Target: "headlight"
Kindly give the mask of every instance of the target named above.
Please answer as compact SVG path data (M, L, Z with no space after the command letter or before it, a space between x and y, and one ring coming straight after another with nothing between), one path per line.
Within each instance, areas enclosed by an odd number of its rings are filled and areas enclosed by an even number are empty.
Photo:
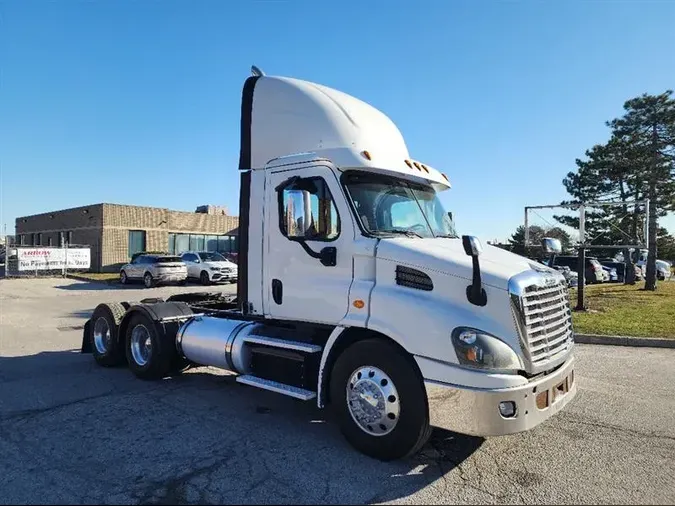
M452 334L452 342L460 364L464 366L479 369L495 371L518 370L523 368L522 362L514 350L508 345L499 339L480 330L466 327L457 327Z
M220 268L218 267L210 267L208 268L212 271L216 271L216 272L220 271Z

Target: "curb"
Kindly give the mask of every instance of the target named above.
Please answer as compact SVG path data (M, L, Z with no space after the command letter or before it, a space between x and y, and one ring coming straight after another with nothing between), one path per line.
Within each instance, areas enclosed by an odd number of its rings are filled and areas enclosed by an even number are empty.
M65 278L78 280L88 282L105 284L110 285L119 283L119 279L112 279L104 280L94 279L84 276L73 274L66 274Z
M634 337L624 336L615 336L584 334L575 334L574 339L576 343L583 344L589 344L608 345L634 347L643 347L666 348L675 349L675 339L659 338Z

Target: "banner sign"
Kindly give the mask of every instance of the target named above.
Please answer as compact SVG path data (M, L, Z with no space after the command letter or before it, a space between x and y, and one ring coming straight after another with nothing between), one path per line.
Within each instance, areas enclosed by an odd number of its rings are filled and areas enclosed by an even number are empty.
M88 269L90 266L90 248L17 248L18 266L18 271L50 270L67 268L68 269Z

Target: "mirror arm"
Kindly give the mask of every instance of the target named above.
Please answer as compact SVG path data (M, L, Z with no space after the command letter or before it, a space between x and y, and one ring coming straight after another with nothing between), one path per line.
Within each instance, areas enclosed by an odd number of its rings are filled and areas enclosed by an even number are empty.
M316 252L311 249L304 240L300 239L293 238L292 241L297 242L301 245L307 254L313 258L319 259L322 257L321 256L320 252Z

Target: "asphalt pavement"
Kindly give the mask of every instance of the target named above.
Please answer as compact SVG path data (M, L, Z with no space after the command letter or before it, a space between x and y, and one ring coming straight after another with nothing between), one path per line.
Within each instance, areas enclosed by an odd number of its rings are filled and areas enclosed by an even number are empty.
M650 504L675 502L675 350L576 345L578 395L564 411L530 432L485 440L437 430L419 455L407 460L383 464L357 453L344 440L332 420L314 405L236 384L233 376L209 368L197 368L179 377L156 382L139 381L126 369L97 368L91 356L78 354L83 323L98 302L140 299L182 291L205 290L201 287L115 288L100 284L58 279L0 280L0 503L179 503L426 503L593 503ZM233 293L234 284L214 288Z

